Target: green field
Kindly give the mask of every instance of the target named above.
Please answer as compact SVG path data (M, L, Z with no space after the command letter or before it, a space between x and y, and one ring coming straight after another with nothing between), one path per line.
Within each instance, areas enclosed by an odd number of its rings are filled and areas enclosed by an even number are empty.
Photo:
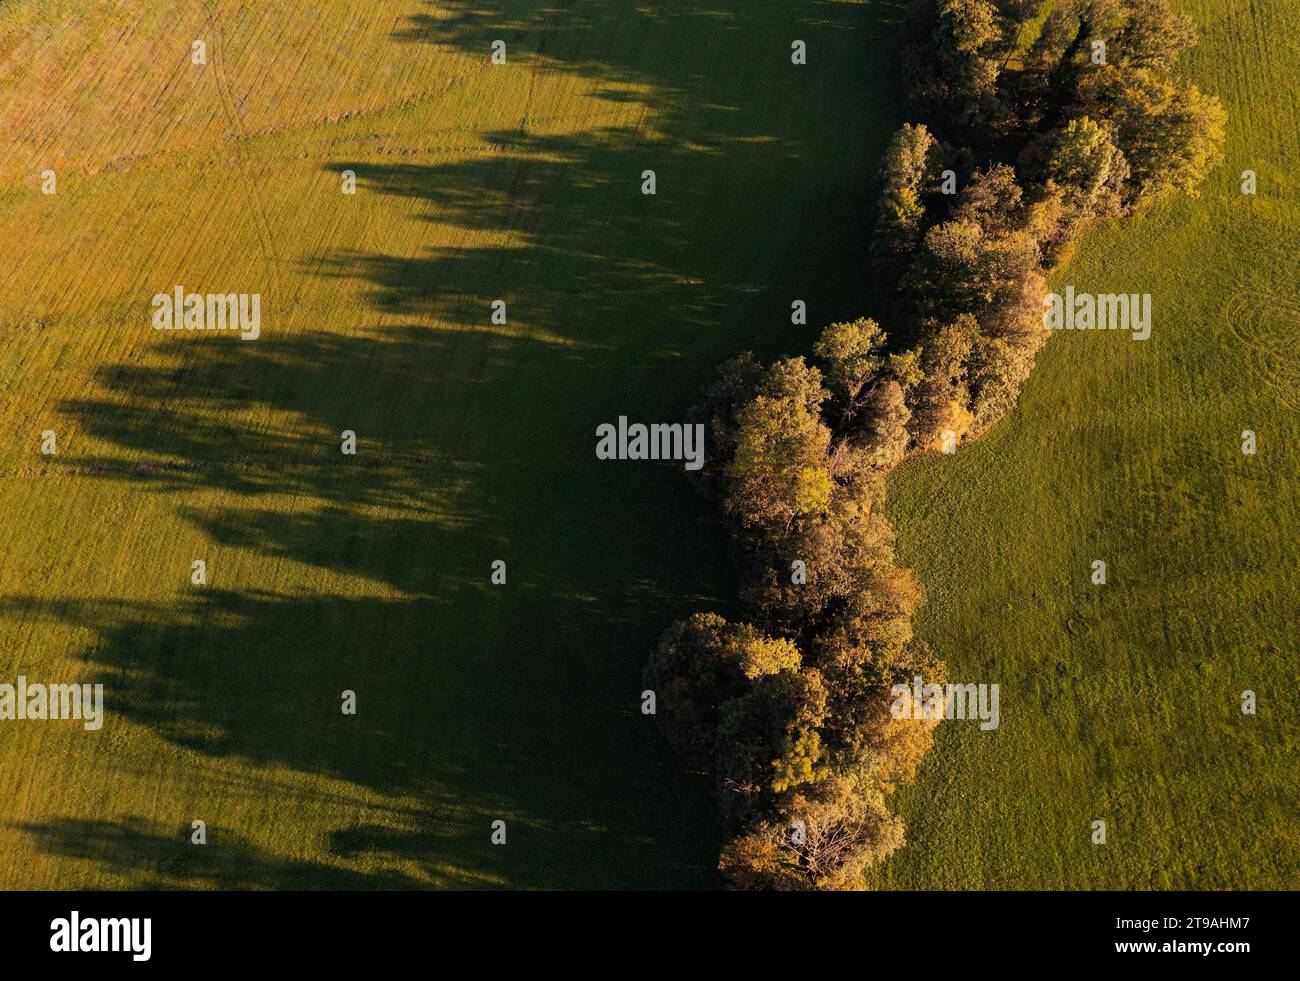
M69 722L0 723L0 886L14 888L714 887L718 836L710 786L682 772L638 707L641 667L654 638L676 616L732 604L725 535L676 467L595 460L599 422L678 420L721 360L750 347L763 357L807 351L822 324L872 311L865 250L879 157L899 116L896 0L693 0L689 3L374 0L306 5L212 0L181 15L154 4L19 0L0 7L0 233L9 244L0 296L0 680L103 682L109 718L98 733ZM916 623L957 679L1002 684L1002 727L992 734L945 724L915 786L899 792L910 844L877 870L884 888L1278 886L1296 882L1297 379L1300 12L1289 0L1190 0L1205 35L1188 67L1229 109L1229 156L1199 200L1164 203L1143 218L1093 231L1060 283L1154 294L1152 339L1086 333L1052 338L1016 412L956 456L920 459L892 478L889 507L904 563L915 567L931 598ZM153 332L149 298L180 283L194 291L262 293L261 339ZM1107 559L1111 584L1088 585L1091 559ZM1236 710L1244 688L1260 692L1257 718ZM808 328L788 324L794 298L809 302ZM1256 199L1237 192L1245 168L1260 174ZM1108 820L1108 845L1087 844L1093 819ZM1258 456L1238 452L1244 428L1259 432ZM791 40L808 42L809 65L790 65ZM188 844L193 820L207 821L209 845ZM358 433L357 457L338 452L343 429ZM44 429L58 433L59 456L39 453ZM189 583L195 558L208 562L208 586ZM357 691L358 715L339 713L342 690ZM494 559L508 562L507 585L489 585ZM193 39L207 40L208 64L190 64ZM507 41L507 65L489 63L492 40ZM43 170L57 171L58 194L39 193ZM495 819L508 822L508 845L488 840ZM508 324L489 322L496 298L508 301ZM643 170L656 170L658 194L641 195ZM339 193L344 170L357 173L357 195Z
M899 537L901 561L914 566L930 595L917 631L944 656L954 679L1001 683L1001 726L991 734L960 722L944 724L916 784L900 792L910 845L878 869L877 885L898 888L1283 888L1300 882L1300 794L1297 790L1300 576L1300 265L1296 250L1300 145L1300 8L1286 0L1195 0L1181 4L1203 29L1187 70L1229 110L1227 157L1196 200L1172 200L1143 217L1095 229L1052 288L1151 293L1154 313L1151 339L1136 343L1123 334L1066 333L1050 339L1014 413L954 457L922 459L898 472L891 485L889 511ZM1258 433L1258 455L1242 455L1240 434L1248 428ZM1258 692L1258 716L1241 714L1241 691ZM1090 563L1107 561L1109 584L1092 586ZM1258 196L1242 195L1240 174L1257 171ZM1091 822L1107 821L1107 844L1091 845Z
M709 786L681 774L639 706L641 665L656 636L676 615L726 606L732 586L723 536L676 466L596 461L595 426L607 420L678 420L720 361L749 346L766 355L807 347L821 322L861 310L871 173L895 122L894 4L709 0L688 4L491 2L211 3L184 17L144 3L9 3L0 14L0 129L9 144L0 167L0 234L12 245L0 281L0 514L0 679L104 682L109 718L97 734L68 721L0 724L0 885L18 887L710 886L719 835ZM153 332L149 299L180 284L193 291L262 293L261 338ZM809 302L807 331L788 325L792 299ZM210 826L205 849L188 844L193 819ZM790 64L793 39L808 41L810 65ZM42 430L57 431L59 456L39 454ZM208 562L208 586L190 585L193 559ZM506 586L488 584L492 560L508 562ZM358 456L338 452L343 429L358 433ZM507 820L508 845L490 844L490 822ZM358 716L341 716L342 690L357 691ZM208 65L190 64L194 38L207 39ZM489 322L495 298L508 301L508 325ZM44 169L57 171L58 194L38 193ZM507 64L489 63L492 40L507 41ZM642 170L657 171L657 195L641 195ZM342 171L357 173L358 194L340 194Z

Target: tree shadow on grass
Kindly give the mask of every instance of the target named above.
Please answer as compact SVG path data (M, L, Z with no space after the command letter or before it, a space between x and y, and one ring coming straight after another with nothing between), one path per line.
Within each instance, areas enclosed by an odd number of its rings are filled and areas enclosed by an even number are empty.
M140 364L100 371L97 396L66 404L84 434L117 450L71 458L72 467L168 496L218 489L231 505L179 505L180 514L217 542L396 588L400 599L284 595L252 589L198 589L178 603L138 604L11 597L5 611L31 620L44 615L97 630L100 640L85 653L95 680L105 684L108 710L195 752L254 765L281 765L397 795L443 802L413 822L382 834L385 854L399 841L442 882L452 871L500 861L499 882L525 886L698 883L712 861L705 843L713 837L705 787L683 791L637 707L641 658L660 616L710 602L718 571L698 562L690 580L672 582L666 571L686 568L690 544L659 538L660 518L689 507L704 539L714 532L676 471L612 469L595 461L587 425L548 435L568 447L543 467L493 458L519 425L512 414L474 418L475 439L463 435L479 391L504 390L520 368L561 372L574 348L490 335L486 358L462 359L452 348L470 335L411 328L348 341L322 333L240 347L216 346L200 365L165 345ZM532 832L530 846L483 854L487 822L498 815ZM419 403L440 386L460 389L457 415L421 413ZM343 457L333 428L356 417L358 457ZM291 421L243 440L248 415ZM355 689L362 707L355 719L340 716L339 694ZM490 562L501 556L509 562L509 585L489 585ZM650 523L622 509L639 501L656 513ZM345 847L351 855L365 851L354 829ZM273 506L284 493L294 495L291 511ZM122 449L142 461L122 465ZM256 382L231 390L233 377Z
M129 817L120 821L56 819L40 824L21 824L12 826L34 837L44 852L77 861L98 863L111 873L129 878L135 888L148 890L208 888L221 890L290 889L350 890L380 888L408 889L421 887L421 881L393 872L365 874L318 863L283 859L257 847L234 832L214 826L208 829L209 844L201 846L190 844L190 826L169 832L140 817Z
M96 395L63 401L59 411L76 419L80 432L116 451L110 455L68 455L69 465L162 492L215 488L248 497L276 493L300 493L353 506L393 507L406 512L437 512L448 500L443 482L460 460L472 465L474 447L459 439L470 404L506 381L520 360L564 376L582 356L580 349L481 331L450 333L412 327L348 336L313 331L287 338L264 338L252 343L156 344L136 363L99 368L94 376ZM342 431L356 432L359 450L353 458L340 454Z
M207 588L173 604L9 597L4 612L90 626L99 639L85 654L92 680L105 683L108 710L210 759L282 766L428 804L329 832L331 854L362 872L280 860L238 840L212 865L183 873L170 832L140 825L58 822L31 828L48 850L116 863L126 854L164 885L187 874L217 886L403 887L409 883L603 887L709 885L718 840L707 786L675 771L638 708L640 667L657 631L677 615L720 606L725 548L707 508L690 497L679 468L604 464L593 459L594 426L618 417L678 419L718 361L750 346L765 354L808 347L788 324L791 298L809 302L809 336L821 322L862 313L870 182L864 178L888 135L868 85L892 87L888 65L853 61L895 6L821 2L721 4L684 6L577 4L561 10L534 3L438 4L398 29L395 40L482 52L501 32L542 71L572 72L600 81L602 99L645 101L649 124L560 136L536 134L526 113L517 131L486 134L489 153L441 164L336 160L329 169L357 171L362 191L412 200L419 218L467 232L505 232L507 243L392 255L350 250L303 262L308 273L368 283L371 309L400 325L346 336L313 331L248 343L157 344L139 362L100 370L92 394L63 404L90 448L68 461L83 474L176 499L183 518L221 544L382 585L397 595L290 596L259 588ZM813 56L842 58L838 70L791 67L787 37L806 36ZM499 816L511 827L509 846L493 850L486 829ZM510 326L488 326L488 303L508 298ZM508 561L508 586L488 584L490 562ZM355 458L338 453L344 428L359 436ZM342 690L357 691L358 715L339 713ZM641 172L656 169L658 194L640 194ZM189 496L215 490L222 503L195 505Z
M427 0L394 31L394 39L403 44L430 46L487 60L493 41L506 41L508 64L524 64L533 74L558 73L590 79L604 86L600 96L610 101L647 101L657 113L656 123L669 137L698 141L704 133L770 134L778 117L753 111L792 85L802 85L808 111L827 113L858 93L839 87L844 73L795 72L800 67L815 66L820 58L843 57L852 46L863 52L892 51L905 0L745 0L697 0L691 3L645 3L638 0L571 0L563 4L525 0ZM892 58L857 63L858 77L888 93L896 91L897 66ZM791 64L791 44L803 39L809 51L807 66ZM863 112L889 112L893 107L863 100Z
M526 111L518 126L482 134L485 150L433 165L362 157L338 160L329 169L357 173L361 192L416 201L415 218L458 230L458 244L413 255L344 250L309 262L311 271L370 282L372 307L389 314L427 314L453 324L483 324L491 300L506 297L532 331L593 346L589 366L679 358L675 371L660 375L677 400L691 397L717 360L751 346L766 356L805 348L820 325L869 310L866 251L878 158L895 123L897 72L892 59L878 56L896 32L902 2L853 3L828 0L710 0L689 4L646 4L599 0L561 5L515 0L457 0L428 4L394 32L403 44L428 46L486 60L492 40L506 40L511 55L501 87L528 85L520 71L593 79L608 85L599 98L643 105L639 119L619 125L584 126L587 110L571 109L578 132L554 132L562 113L542 128ZM792 330L788 311L795 297L808 303L809 325ZM465 231L506 237L504 244L464 246ZM792 41L808 44L809 64L791 64ZM655 170L656 194L641 193L645 170Z
M707 788L673 776L648 720L636 712L639 692L620 664L597 649L578 657L548 648L544 630L525 638L506 628L496 638L448 633L446 623L466 610L463 598L411 601L309 599L213 590L176 606L41 601L42 618L95 627L101 639L86 652L90 682L104 685L107 728L120 718L144 726L176 745L254 772L265 766L283 767L372 789L392 800L419 800L420 808L393 808L383 822L338 828L330 847L340 858L388 868L396 857L419 868L426 884L499 884L526 888L700 885L706 880L715 834L706 806ZM591 615L578 597L561 604L553 587L524 593L507 604L537 618L585 620ZM510 846L498 850L488 841L492 820L508 822ZM22 610L32 619L35 597L6 599L1 614ZM298 877L319 873L318 887L334 887L328 868L302 865ZM356 692L356 715L343 715L340 696L346 690ZM382 889L400 884L395 877L377 872L371 885ZM134 837L141 849L154 839ZM257 858L248 876L267 863Z

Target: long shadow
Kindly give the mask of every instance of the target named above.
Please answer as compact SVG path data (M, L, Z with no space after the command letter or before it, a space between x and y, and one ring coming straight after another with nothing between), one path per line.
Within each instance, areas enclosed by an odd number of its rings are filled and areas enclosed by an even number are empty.
M385 600L205 590L180 603L139 606L10 597L4 612L94 627L101 640L85 653L95 680L106 686L109 713L149 727L166 739L212 757L288 766L379 790L443 802L408 826L376 833L388 854L398 840L443 882L449 869L501 866L495 879L519 886L700 883L710 863L706 788L671 775L646 719L635 713L640 655L660 616L711 602L717 570L695 562L696 575L667 585L664 569L690 569L682 543L657 541L657 525L683 506L702 527L707 517L674 470L613 471L594 460L588 426L560 432L560 464L539 467L492 458L517 424L488 415L466 441L466 416L527 364L543 373L572 371L573 346L487 337L488 357L464 364L448 347L458 336L414 328L346 341L323 333L237 348L217 348L199 365L165 345L139 365L106 369L96 378L101 395L66 404L86 434L145 459L123 465L118 455L73 457L69 465L155 493L180 496L206 487L229 493L230 506L176 508L215 541L396 587L406 598ZM485 853L487 822L498 815L533 831L519 848ZM467 392L455 415L420 413L417 404L442 385ZM356 459L338 453L337 427L355 418L361 445ZM249 414L292 421L248 439L239 419ZM356 690L364 708L354 720L341 717L338 702L343 689ZM621 512L624 503L640 498L656 512L650 524ZM490 560L509 560L509 585L489 586ZM257 506L262 496L294 493L293 511ZM356 830L348 832L348 854L365 851Z
M698 142L724 136L785 135L764 100L787 97L791 88L809 111L822 114L823 131L833 126L839 113L893 114L895 105L843 87L846 76L878 84L885 96L896 94L896 65L891 57L905 0L859 3L848 0L697 0L691 3L644 3L637 0L571 0L562 5L531 0L427 0L394 31L394 39L404 44L427 45L485 60L494 40L506 41L509 61L526 65L532 74L560 73L590 79L605 87L597 92L604 100L647 102L655 111L655 126L669 138ZM791 43L797 39L807 42L810 67L830 52L842 57L848 50L845 35L864 57L837 72L782 73L773 61L791 69Z
M413 200L417 217L463 229L510 235L508 245L434 250L415 256L343 251L312 264L317 271L371 282L373 306L391 313L430 313L452 323L479 323L490 299L513 293L531 327L650 364L674 356L703 370L667 377L670 382L695 384L718 358L750 346L767 355L801 349L819 325L873 308L865 248L875 195L875 165L895 122L897 82L892 49L902 0L860 3L819 0L716 0L664 6L601 0L559 6L515 0L428 3L395 32L396 39L483 59L496 38L534 75L577 75L606 84L597 96L612 102L637 101L645 112L636 124L557 134L539 131L526 112L516 128L484 135L490 151L438 166L340 159L330 169L357 173L366 191ZM807 301L811 316L805 330L791 329L788 308L793 297ZM797 39L808 44L808 65L791 65L790 44ZM642 172L654 169L658 187L653 197L641 194Z
M394 797L422 801L422 809L394 812L390 823L336 829L335 854L347 859L400 857L428 870L426 882L505 884L524 888L676 886L705 883L713 834L704 805L706 790L672 777L648 720L636 713L637 691L616 660L598 656L538 659L545 631L526 637L506 628L497 636L459 635L445 626L464 617L466 598L415 601L312 599L220 591L209 592L203 600L165 606L8 598L0 612L94 626L101 640L85 654L92 672L87 680L105 685L106 726L118 718L149 727L157 736L214 759L255 771L265 763L361 785ZM559 588L526 591L510 603L511 617L574 621L590 636L586 599L559 600ZM510 831L510 847L497 849L488 841L493 820L506 819ZM355 716L340 712L341 692L356 692ZM314 887L333 886L327 866ZM377 875L374 887L390 888L396 880ZM611 597L596 597L594 608L611 606ZM456 882L461 869L482 873Z
M353 890L365 888L420 888L420 881L397 873L360 874L318 863L287 860L272 855L233 832L216 826L209 829L210 844L203 846L189 844L189 828L175 829L170 833L141 818L131 817L118 821L58 819L38 824L22 824L11 826L34 837L45 852L74 860L98 863L111 872L130 879L133 889L174 889L202 887L225 890L324 888L334 890Z
M349 336L312 331L249 343L157 345L136 362L98 371L91 394L64 404L92 448L67 462L84 474L168 499L195 528L224 545L387 586L397 596L293 596L259 590L206 589L172 605L8 597L0 611L91 626L99 639L85 654L92 678L105 684L108 710L210 758L282 766L428 802L426 810L332 831L331 850L342 861L420 868L426 882L537 887L711 885L717 835L707 785L674 769L637 707L640 665L657 632L672 618L702 607L726 609L725 541L676 468L595 461L593 427L623 414L649 420L679 418L717 362L749 346L765 354L804 348L819 324L867 309L865 226L873 191L865 179L891 129L876 103L895 85L877 37L892 33L897 4L706 2L689 5L489 3L432 4L395 31L394 42L482 53L499 36L543 72L571 72L600 82L602 99L645 102L651 123L560 137L519 130L488 134L493 153L438 165L339 160L326 166L357 171L364 191L412 201L416 217L470 231L510 231L509 245L390 255L351 250L302 260L303 272L365 283L369 305L403 325ZM404 887L403 873L340 873L334 866L281 862L244 843L198 876L217 886ZM31 830L50 851L96 858L75 836L88 831L109 864L131 855L163 886L182 875L170 836L137 826L52 824ZM798 37L839 68L791 67L788 40ZM484 829L498 815L512 825L511 846L493 851ZM509 297L511 327L488 327L487 302ZM790 327L790 298L809 302L810 324ZM489 585L489 562L508 561L508 585ZM358 715L339 713L341 690L358 692ZM358 433L357 456L339 454L341 430ZM659 193L640 195L640 173L655 168ZM190 494L215 491L222 503L196 506Z

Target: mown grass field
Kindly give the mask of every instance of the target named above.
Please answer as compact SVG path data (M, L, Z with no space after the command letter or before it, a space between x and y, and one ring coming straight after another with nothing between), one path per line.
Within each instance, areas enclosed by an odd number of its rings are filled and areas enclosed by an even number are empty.
M676 420L720 361L748 347L763 355L806 351L821 323L870 310L864 243L877 160L898 117L895 2L708 0L687 4L476 2L195 3L181 14L146 3L19 2L0 7L0 233L9 244L0 298L0 679L104 682L110 715L98 734L69 723L0 723L0 885L8 887L690 887L715 885L716 823L708 788L683 777L637 710L640 668L653 638L677 614L727 607L732 576L713 516L675 468L594 460L594 426L617 417ZM1228 160L1199 200L1168 202L1141 219L1092 232L1060 283L1154 294L1155 329L1144 345L1115 334L1053 337L1015 414L956 457L920 459L893 478L890 507L904 561L915 566L931 597L917 625L958 679L1002 684L1002 726L994 734L946 724L916 786L900 792L911 845L878 870L880 887L1241 887L1296 881L1297 264L1294 255L1300 13L1284 0L1193 0L1205 36L1189 67L1230 109ZM263 293L263 336L254 342L151 331L148 298L179 283L193 290ZM788 326L790 299L809 301L808 330ZM1088 585L1091 559L1109 562L1110 585ZM39 432L57 430L60 456L40 456ZM1257 718L1237 711L1242 689L1260 692ZM187 844L192 819L208 821L209 845ZM789 65L793 38L808 40L809 66ZM209 586L189 585L192 559L209 562ZM1256 199L1237 192L1245 168L1261 176ZM1239 454L1241 429L1259 432L1259 455ZM359 434L357 458L337 452L343 428ZM208 40L208 66L189 64L192 39ZM1087 843L1093 819L1108 820L1108 845ZM340 716L342 689L358 691L358 716ZM489 845L494 819L508 821L509 844ZM508 300L508 325L488 322L495 298ZM496 558L508 561L507 586L488 585ZM494 38L508 42L507 65L487 61ZM58 194L38 193L45 168L58 171ZM639 194L645 168L657 170L658 195ZM338 193L347 169L359 175L355 198Z
M820 324L862 311L870 175L896 121L895 4L798 0L701 0L692 4L499 0L151 4L18 0L0 7L0 234L7 245L0 298L0 680L103 682L109 717L97 734L69 722L0 723L0 885L7 887L685 887L713 885L717 835L709 789L681 776L638 708L640 668L655 637L675 615L727 605L732 577L708 506L690 496L680 468L594 460L594 427L621 414L646 421L678 420L720 361L749 346L765 355L806 349ZM192 291L262 293L261 339L153 332L149 298L179 284ZM792 299L809 302L808 329L788 325ZM808 41L809 66L790 65L791 40ZM489 823L507 820L508 845L490 845ZM507 585L488 584L492 560L508 562ZM194 819L208 822L208 845L188 844ZM44 429L58 433L58 457L39 454ZM357 691L358 716L340 715L342 690ZM338 452L344 428L360 439L355 459ZM195 558L208 562L208 586L189 583ZM640 194L642 170L657 171L658 195ZM508 64L489 64L490 43L507 41ZM208 64L190 64L191 40L206 40ZM508 301L508 324L488 321L496 298ZM39 193L43 170L57 171L57 194ZM344 170L356 171L358 194L339 193Z
M1001 684L1001 726L990 734L960 722L945 723L915 785L900 792L910 845L878 869L877 886L908 888L1293 888L1300 877L1297 774L1300 578L1300 262L1296 253L1300 171L1300 8L1286 0L1190 0L1181 4L1202 27L1202 41L1186 66L1204 88L1221 96L1229 113L1227 159L1196 200L1172 200L1141 218L1095 230L1055 283L1091 292L1149 292L1153 295L1154 332L1144 344L1120 334L1063 334L1051 338L1014 414L954 457L920 459L894 476L889 505L904 562L913 564L930 595L917 629L945 658L954 679ZM1109 564L1109 584L1090 585L1090 563L1099 557ZM1246 428L1258 432L1258 455L1243 456L1239 436ZM1258 196L1241 195L1241 172L1258 172ZM1241 714L1241 691L1258 692L1258 716ZM1107 844L1091 845L1091 821L1107 821Z

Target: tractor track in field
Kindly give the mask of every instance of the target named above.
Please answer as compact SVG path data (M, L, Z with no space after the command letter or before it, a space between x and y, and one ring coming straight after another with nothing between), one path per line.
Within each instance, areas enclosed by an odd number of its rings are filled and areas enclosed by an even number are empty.
M1300 326L1300 303L1295 296L1286 296L1275 293L1239 289L1231 294L1223 308L1223 317L1226 321L1230 335L1248 352L1250 366L1257 376L1275 391L1281 401L1291 410L1300 410Z
M273 235L265 204L261 197L256 178L242 145L243 141L237 139L234 143L234 152L247 192L248 200L257 226L264 259L271 265L276 282L280 279L282 263ZM228 125L238 138L245 136L245 128L232 94L225 68L225 33L223 25L210 0L203 0L204 8L215 29L218 42L213 51L213 66L219 100Z

